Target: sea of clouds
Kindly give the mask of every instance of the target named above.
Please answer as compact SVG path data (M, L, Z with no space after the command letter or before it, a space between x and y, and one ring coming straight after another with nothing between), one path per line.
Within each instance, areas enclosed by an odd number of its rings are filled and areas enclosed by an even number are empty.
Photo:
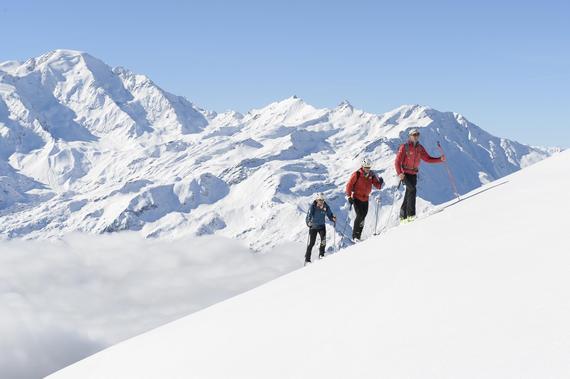
M0 242L0 377L13 379L42 377L120 341L171 321L248 290L300 267L303 257L303 244L289 243L266 253L254 253L238 241L215 236L167 241L145 239L134 233L103 235L72 234L58 241L28 241L16 240Z

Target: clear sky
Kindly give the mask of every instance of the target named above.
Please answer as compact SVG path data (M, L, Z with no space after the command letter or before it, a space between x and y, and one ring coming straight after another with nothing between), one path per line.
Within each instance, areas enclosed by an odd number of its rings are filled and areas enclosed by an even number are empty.
M456 111L494 134L532 144L570 146L570 0L516 1L341 1L269 1L171 1L107 1L18 0L0 2L0 60L23 60L57 48L87 51L112 66L122 66L147 75L166 90L186 97L201 107L218 111L233 109L243 112L295 94L317 107L333 107L346 98L356 107L370 112L381 113L403 104L428 105L442 111Z

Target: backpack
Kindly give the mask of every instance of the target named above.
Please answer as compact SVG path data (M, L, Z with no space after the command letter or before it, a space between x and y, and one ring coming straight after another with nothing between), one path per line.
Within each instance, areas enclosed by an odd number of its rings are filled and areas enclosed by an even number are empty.
M354 193L355 192L354 190L359 179L361 174L360 169L357 171L356 172L356 180L352 188L352 192ZM379 178L373 170L370 170L369 178L370 177L375 178L379 181L380 181Z
M410 152L409 142L408 142L404 143L404 144L406 156L409 156ZM420 146L422 145L418 142L416 146L416 148L422 147Z
M404 145L405 149L406 156L408 159L410 155L410 151L409 142L406 142ZM411 170L416 172L416 174L420 171L416 168L411 168L407 167L402 164L402 169L406 169ZM424 147L418 142L415 149L422 148Z
M359 179L361 174L360 169L357 171L356 172L356 180L353 185L352 190L353 194L357 183Z

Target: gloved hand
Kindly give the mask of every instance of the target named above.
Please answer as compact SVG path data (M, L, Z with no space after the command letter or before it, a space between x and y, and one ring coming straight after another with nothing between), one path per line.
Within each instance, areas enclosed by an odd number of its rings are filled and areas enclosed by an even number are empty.
M354 201L352 197L348 197L348 199L347 199L349 203L349 204L353 205Z
M332 219L332 220L335 224L337 219L336 217L337 216L333 216Z
M379 181L380 187L381 189L384 185L384 181L382 177L379 177L378 179Z
M445 162L446 160L446 156L444 155L442 155L440 159L441 159L442 162Z
M403 173L402 172L399 176L399 177L402 182L405 178L405 174Z
M313 223L310 221L307 223L308 227L311 227Z

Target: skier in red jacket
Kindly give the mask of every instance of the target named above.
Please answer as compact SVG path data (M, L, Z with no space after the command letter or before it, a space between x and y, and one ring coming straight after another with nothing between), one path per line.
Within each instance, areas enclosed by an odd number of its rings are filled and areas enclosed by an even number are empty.
M400 210L400 219L403 223L415 220L416 211L417 175L419 171L420 160L430 163L440 163L445 161L445 155L436 158L429 155L423 146L419 143L420 131L415 128L409 131L409 140L400 146L395 162L395 167L397 174L406 187L404 200Z
M356 241L361 239L361 234L364 226L364 222L368 211L368 200L373 186L381 190L383 183L383 179L375 174L371 169L371 161L363 157L360 169L352 174L346 187L346 193L349 203L355 207L356 217L353 228L352 239Z

